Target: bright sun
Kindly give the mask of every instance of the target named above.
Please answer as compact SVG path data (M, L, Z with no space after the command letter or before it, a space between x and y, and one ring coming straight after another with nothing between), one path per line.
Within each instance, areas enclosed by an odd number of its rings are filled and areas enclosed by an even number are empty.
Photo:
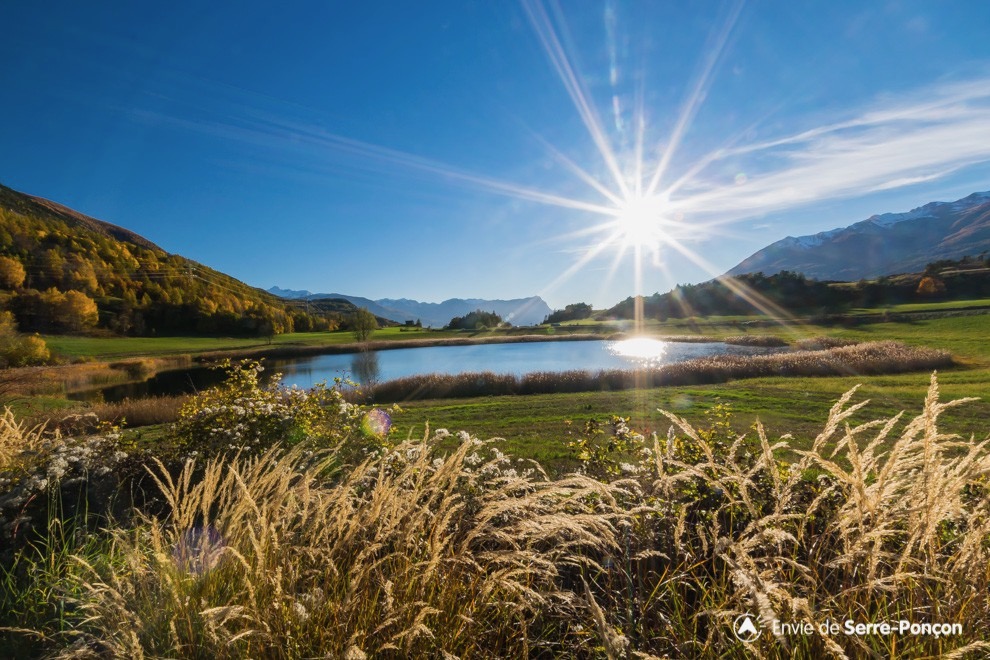
M616 225L623 247L655 247L662 243L666 235L663 227L666 220L664 216L665 204L663 199L656 197L646 197L626 200L616 211Z

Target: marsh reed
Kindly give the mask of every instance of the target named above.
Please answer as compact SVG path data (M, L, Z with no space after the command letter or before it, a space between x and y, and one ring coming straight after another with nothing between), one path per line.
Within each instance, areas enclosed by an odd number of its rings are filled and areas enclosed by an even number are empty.
M545 394L564 392L608 391L669 386L723 383L730 380L772 376L835 376L888 374L938 369L953 365L951 355L946 351L910 346L891 341L831 344L823 341L824 348L784 352L767 355L747 356L724 355L700 358L655 368L639 370L606 370L595 372L579 369L560 372L537 372L518 376L488 372L451 375L433 374L403 378L374 385L363 391L367 398L376 402L398 402L412 400L508 395Z

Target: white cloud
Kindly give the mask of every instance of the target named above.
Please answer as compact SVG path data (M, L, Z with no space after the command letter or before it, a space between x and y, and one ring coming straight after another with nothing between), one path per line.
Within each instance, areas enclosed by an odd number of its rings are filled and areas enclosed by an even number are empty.
M701 173L681 189L692 192L674 198L675 205L686 213L727 222L757 214L784 210L826 199L847 198L937 180L970 165L990 161L990 80L984 79L926 89L904 100L888 99L878 107L869 108L845 120L727 150L712 160L714 164L729 158L742 163L749 180L744 184L706 179Z

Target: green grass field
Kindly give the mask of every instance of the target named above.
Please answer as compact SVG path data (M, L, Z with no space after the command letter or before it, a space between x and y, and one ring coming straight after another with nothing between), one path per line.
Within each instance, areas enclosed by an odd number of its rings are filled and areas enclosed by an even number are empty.
M100 337L49 335L43 337L51 350L62 357L98 360L110 360L128 357L198 354L219 351L245 351L283 346L338 346L357 343L352 333L345 331L329 332L291 333L274 336L270 342L265 338L191 337L180 336L158 337ZM592 332L609 333L617 331L615 324L596 323L589 326L578 326L563 328L516 328L470 331L392 327L375 330L371 341L410 341L436 339L507 337L523 335L561 335Z
M978 309L990 306L990 299L973 299L975 300L953 301L949 301L933 303L910 303L887 306L879 311L888 311L897 313L912 312L920 312L967 309ZM856 309L855 311L863 313L876 313L878 309Z
M771 378L745 379L716 385L617 392L598 392L413 402L402 405L405 412L396 419L401 433L421 434L427 421L433 428L466 429L482 437L504 436L508 453L537 459L548 464L571 463L566 444L568 433L578 433L588 419L605 420L611 413L631 418L635 430L665 433L670 423L657 411L662 408L702 425L706 411L719 402L731 405L735 430L745 433L758 418L774 438L786 432L794 435L793 446L807 446L818 433L833 403L853 386L860 385L855 401L871 400L861 420L893 415L904 409L910 418L918 413L930 379L928 372L890 376L825 378ZM911 323L877 323L849 329L803 326L799 333L809 336L831 336L864 341L888 339L949 350L961 365L938 374L942 400L976 397L982 400L946 411L943 422L947 431L984 438L990 431L990 317L983 315L932 319ZM704 334L732 334L719 324L702 324ZM758 333L792 335L794 328L759 328Z
M782 378L745 379L715 385L614 392L597 392L409 402L395 420L400 435L421 435L427 423L433 428L464 429L482 437L504 437L506 452L561 467L575 465L565 443L591 419L604 420L612 414L631 418L635 430L665 433L669 423L657 410L662 408L702 425L706 411L719 402L731 405L735 429L745 433L758 418L774 437L785 432L794 434L794 446L806 445L816 435L832 404L847 390L861 383L856 400L871 400L864 417L889 416L905 409L912 416L920 406L930 373L870 377ZM863 341L887 339L948 350L960 365L938 375L944 399L986 396L990 389L990 345L987 341L989 316L948 316L912 322L871 323L852 327L833 327L796 323L752 327L741 324L737 318L713 318L645 324L644 332L657 335L704 335L775 334L792 341L804 338L827 336ZM51 346L64 355L106 360L134 356L183 354L225 350L247 350L269 346L266 340L251 339L167 337L161 338L114 338L48 337ZM987 435L986 420L990 419L990 402L985 399L945 413L949 431L982 437ZM373 339L402 341L430 338L505 336L505 331L466 332L390 329L377 330ZM273 345L340 345L355 341L349 332L299 333L274 337ZM553 329L554 333L615 331L616 325L584 321Z

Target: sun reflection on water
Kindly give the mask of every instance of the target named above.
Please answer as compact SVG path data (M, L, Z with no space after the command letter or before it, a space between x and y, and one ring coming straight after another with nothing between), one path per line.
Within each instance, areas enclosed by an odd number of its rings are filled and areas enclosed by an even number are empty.
M667 349L667 343L663 341L646 337L635 337L627 339L609 342L607 348L612 354L629 360L641 367L654 367L663 364Z

